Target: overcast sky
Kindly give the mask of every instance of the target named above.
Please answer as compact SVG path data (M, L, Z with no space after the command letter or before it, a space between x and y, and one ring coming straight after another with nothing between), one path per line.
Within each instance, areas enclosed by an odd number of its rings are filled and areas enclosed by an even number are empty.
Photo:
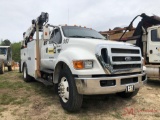
M18 42L22 40L22 36L23 32L25 32L31 24L31 19L35 19L39 16L42 11L44 12L48 12L49 14L49 23L55 25L64 24L85 26L100 31L108 30L109 28L113 29L115 27L123 27L128 25L133 18L137 15L142 13L146 13L148 15L152 15L154 14L160 16L160 0L42 0L0 0L0 39L4 39L2 40L8 39L12 42ZM134 25L135 27L138 21L138 20L137 20Z

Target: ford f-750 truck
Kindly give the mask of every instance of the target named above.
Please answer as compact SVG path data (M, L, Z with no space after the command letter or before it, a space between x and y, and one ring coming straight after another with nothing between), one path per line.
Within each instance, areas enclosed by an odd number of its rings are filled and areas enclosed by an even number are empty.
M53 25L47 24L48 20L48 13L42 13L36 20L32 20L32 24L30 28L23 34L24 40L22 41L21 58L21 71L23 71L23 77L26 82L30 82L33 78L47 85L53 84L57 89L61 104L64 109L71 112L79 110L81 108L83 99L83 95L88 95L105 94L116 93L123 97L131 97L137 94L139 88L143 86L146 81L146 75L143 69L143 64L141 52L140 48L130 44L111 41L109 40L105 40L105 38L95 30L83 27L62 25L57 26ZM37 36L33 39L34 34ZM41 34L41 40L39 32Z

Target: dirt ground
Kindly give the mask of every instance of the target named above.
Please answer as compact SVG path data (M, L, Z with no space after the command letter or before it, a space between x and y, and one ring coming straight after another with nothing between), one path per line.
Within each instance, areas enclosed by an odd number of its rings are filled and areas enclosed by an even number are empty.
M69 113L63 110L60 104L58 96L55 93L53 87L48 87L39 82L35 82L25 83L22 78L22 74L17 71L13 71L11 72L7 72L0 76L0 120L114 120L118 119L131 120L160 120L160 81L155 81L151 80L143 87L142 87L137 95L131 99L123 99L115 95L91 96L85 96L81 110L77 113Z

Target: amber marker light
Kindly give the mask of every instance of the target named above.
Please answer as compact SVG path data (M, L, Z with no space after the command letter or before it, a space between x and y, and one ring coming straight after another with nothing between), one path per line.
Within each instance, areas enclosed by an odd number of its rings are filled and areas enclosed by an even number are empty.
M73 61L74 68L77 69L83 69L84 67L83 61Z
M145 61L143 57L142 56L142 61L144 67L145 65Z

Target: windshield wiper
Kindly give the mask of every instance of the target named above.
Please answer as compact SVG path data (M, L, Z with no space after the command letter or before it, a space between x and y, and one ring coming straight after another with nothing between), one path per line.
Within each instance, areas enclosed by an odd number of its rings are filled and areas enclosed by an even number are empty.
M89 38L98 39L102 39L104 38L99 38L91 36L84 36L74 35L72 36L68 36L68 37L81 38Z
M87 38L83 36L74 35L72 36L67 36L69 37L80 38Z
M104 38L99 38L91 36L84 36L87 38L99 39L103 39Z

